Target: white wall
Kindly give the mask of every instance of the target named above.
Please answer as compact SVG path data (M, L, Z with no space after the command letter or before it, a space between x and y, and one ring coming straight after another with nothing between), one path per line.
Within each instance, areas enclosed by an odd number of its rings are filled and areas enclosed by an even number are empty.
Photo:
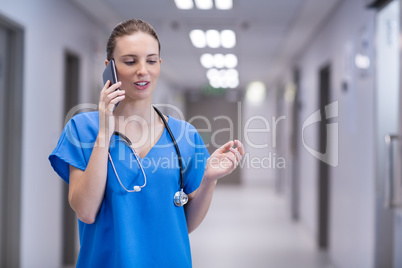
M181 88L174 87L163 78L164 66L162 62L161 69L161 74L158 80L157 86L152 96L152 100L155 105L161 105L160 110L165 114L169 115L178 119L184 120L186 112L185 107L185 101L183 96L184 94Z
M81 56L81 85L80 99L85 102L90 101L93 73L93 58L95 57L97 44L104 42L106 36L103 31L84 14L80 12L67 1L52 1L48 0L26 1L20 0L6 1L2 0L0 4L0 13L24 27L24 41L23 138L22 177L21 254L21 267L61 267L61 250L62 234L61 211L62 181L51 168L47 158L55 146L63 124L64 53L67 48Z
M24 39L23 140L22 174L21 249L21 267L61 267L62 233L62 181L52 169L47 158L55 147L63 126L64 116L63 106L64 74L64 54L67 49L79 55L81 59L80 88L80 103L97 103L102 85L101 76L104 66L106 40L109 33L105 31L95 22L68 1L64 0L37 0L33 1L15 0L0 0L0 13L6 17L21 25L24 29ZM180 98L173 94L168 94L172 89L161 79L160 84L163 90L163 94L157 95L156 100L167 99L180 103Z
M277 149L274 142L275 136L273 128L278 117L276 113L276 88L268 89L265 99L261 103L257 104L250 103L246 100L241 103L242 114L241 125L243 136L242 141L244 144L246 154L243 158L243 165L241 169L241 177L242 183L251 186L266 186L275 187L275 180L278 169L274 163L278 158L276 157Z
M331 101L339 101L339 116L335 121L339 123L339 166L330 169L330 223L329 252L336 267L344 268L355 267L373 267L374 243L374 202L375 198L374 141L374 72L371 68L364 77L354 66L353 62L355 53L360 51L362 36L368 37L370 55L373 63L374 21L374 11L367 10L364 6L364 1L357 1L343 1L317 34L308 47L289 68L289 74L295 65L300 67L301 73L301 86L300 91L302 109L299 115L301 125L313 113L318 109L318 91L319 71L326 63L331 63ZM300 219L313 236L317 236L317 209L318 161L300 144ZM305 143L312 147L318 148L317 124L305 129ZM342 90L342 81L347 81L349 87L346 92Z

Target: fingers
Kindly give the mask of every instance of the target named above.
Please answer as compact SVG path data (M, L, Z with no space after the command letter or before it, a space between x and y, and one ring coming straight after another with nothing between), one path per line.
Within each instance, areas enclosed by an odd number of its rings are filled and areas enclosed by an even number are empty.
M111 93L112 92L113 92L120 88L122 84L121 82L118 82L112 85L111 84L110 86L111 82L109 79L105 84L101 92L102 93L100 94L105 96Z
M230 146L229 151L226 155L226 156L232 163L234 168L236 168L241 161L242 159L242 157L245 153L244 147L242 143L238 140L234 140L231 146L236 145L236 148L231 147ZM231 144L231 142L226 143L223 147L226 145Z
M117 103L121 101L125 98L125 91L123 90L118 90L122 84L121 82L118 82L114 84L109 87L110 83L109 79L105 84L101 92L100 101L100 107L102 107L106 108L110 111L113 111Z
M220 147L221 148L219 148L215 151L219 153L224 153L230 149L234 144L234 142L232 141L230 141L228 142Z
M124 92L119 93L124 95L120 95L110 100L112 101L109 102L108 109L112 112L113 112L117 104L118 103L123 100L125 99L125 97Z
M111 83L111 81L109 80L107 80L102 90L103 93L106 89L108 89Z
M242 143L243 142L238 141L240 140L235 140L234 142L237 147L236 149L237 149L240 153L242 157L245 153L244 147Z
M107 103L116 103L115 99L116 100L117 99L125 96L125 91L123 90L117 90L113 92L108 94L105 98L104 101Z
M245 153L243 144L238 140L233 140L235 141L230 141L225 144L219 148L214 152L214 155L224 155L234 164L235 168L242 159L242 157ZM236 148L233 148L234 145L236 145Z
M231 150L229 151L233 153L235 157L237 162L240 162L242 158L242 156L238 150L232 147L229 149Z
M235 154L233 153L227 153L226 158L229 159L232 165L232 167L234 170L237 166L239 161L238 160Z

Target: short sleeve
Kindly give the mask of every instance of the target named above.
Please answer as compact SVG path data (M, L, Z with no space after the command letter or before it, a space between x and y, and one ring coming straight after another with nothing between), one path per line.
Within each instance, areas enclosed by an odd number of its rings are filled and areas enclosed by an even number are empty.
M194 128L190 129L190 133L193 133L193 139L189 139L189 145L191 148L192 153L188 159L187 164L184 170L184 192L188 194L192 193L198 188L201 183L204 173L207 162L207 160L210 156L208 151L201 137L197 131Z
M66 125L60 137L56 147L49 157L50 164L56 172L65 182L69 183L69 171L70 165L82 170L85 170L87 165L87 161L84 153L85 147L80 139L80 136L77 130L77 126L75 121L72 118Z

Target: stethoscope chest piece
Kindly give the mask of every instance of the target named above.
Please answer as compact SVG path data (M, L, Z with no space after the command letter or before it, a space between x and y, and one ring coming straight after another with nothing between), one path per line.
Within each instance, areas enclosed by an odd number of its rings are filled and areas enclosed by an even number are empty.
M188 197L186 193L185 194L182 188L181 190L175 193L174 198L174 202L176 206L181 206L185 205L188 201Z

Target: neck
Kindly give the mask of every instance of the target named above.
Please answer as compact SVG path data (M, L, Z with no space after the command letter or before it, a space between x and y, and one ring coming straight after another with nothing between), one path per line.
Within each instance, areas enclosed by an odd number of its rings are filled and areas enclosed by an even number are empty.
M114 113L116 117L122 117L126 119L130 117L136 118L142 121L144 120L147 124L151 124L154 123L155 119L155 113L154 109L152 105L152 100L150 99L146 99L148 100L142 100L138 101L133 100L129 101L130 100L123 100L125 101L119 103Z

